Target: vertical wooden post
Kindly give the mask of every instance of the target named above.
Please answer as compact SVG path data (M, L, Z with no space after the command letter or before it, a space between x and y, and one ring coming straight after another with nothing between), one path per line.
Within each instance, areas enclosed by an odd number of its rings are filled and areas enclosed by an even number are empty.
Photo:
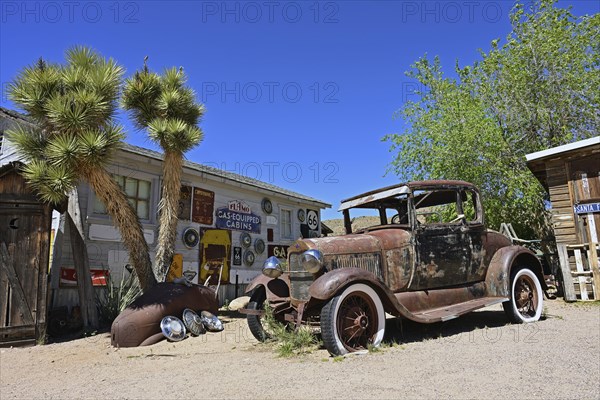
M588 258L590 269L593 273L594 300L600 300L600 272L598 255L597 250L598 243L590 242L589 247Z
M576 301L576 296L574 290L574 286L573 279L570 268L569 263L569 258L567 249L566 244L562 244L558 243L557 246L560 264L562 274L563 278L563 284L564 300L569 302Z
M98 328L99 324L98 314L91 277L89 266L89 261L86 247L80 208L79 203L77 190L76 188L69 194L68 207L68 212L66 217L69 227L71 245L76 273L82 318L84 327L93 329Z

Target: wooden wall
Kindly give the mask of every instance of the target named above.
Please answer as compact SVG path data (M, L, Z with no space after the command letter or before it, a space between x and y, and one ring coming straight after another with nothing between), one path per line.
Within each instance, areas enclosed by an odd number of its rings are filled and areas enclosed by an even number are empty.
M52 209L46 204L41 203L29 191L22 177L11 166L0 169L0 250L1 254L0 271L0 345L10 345L22 343L35 343L36 339L41 340L45 337L47 281L51 217Z

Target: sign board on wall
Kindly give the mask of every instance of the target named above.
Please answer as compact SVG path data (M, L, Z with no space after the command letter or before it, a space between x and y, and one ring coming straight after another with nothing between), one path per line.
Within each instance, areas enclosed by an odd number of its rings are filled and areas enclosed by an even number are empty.
M268 255L269 257L274 256L278 258L281 258L286 259L287 257L287 253L289 246L287 245L268 245Z
M77 286L77 277L75 268L69 268L61 267L60 274L60 286ZM107 278L109 275L109 270L99 269L90 269L90 273L92 281L92 286L107 286Z
M179 205L178 210L178 216L177 214L179 220L190 220L191 214L192 189L192 187L188 186L181 186L180 195Z
M242 248L240 247L233 247L233 265L240 266L238 265L242 265Z
M574 210L576 214L584 214L591 213L600 212L600 203L590 203L588 204L579 204L574 206Z
M213 223L214 200L215 196L214 192L195 187L194 186L193 194L193 198L192 221L201 224L208 225L212 225Z
M317 230L319 225L319 216L318 211L309 209L307 212L306 217L306 222L310 230Z
M230 201L227 207L218 208L216 214L216 227L222 229L244 231L255 233L261 233L261 217L253 213L248 205L241 201Z

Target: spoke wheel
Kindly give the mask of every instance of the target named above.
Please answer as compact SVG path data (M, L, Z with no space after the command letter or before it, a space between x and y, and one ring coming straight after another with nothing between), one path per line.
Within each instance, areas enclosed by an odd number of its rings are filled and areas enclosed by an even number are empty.
M382 304L376 292L370 287L364 284L355 284L344 290L341 294L334 297L321 311L321 326L323 342L330 353L335 356L368 349L369 345L378 346L383 339L385 324L385 316Z
M503 304L505 312L511 321L515 323L532 322L538 321L541 315L543 298L541 286L539 280L533 271L527 268L519 268L513 275L511 282L511 299Z

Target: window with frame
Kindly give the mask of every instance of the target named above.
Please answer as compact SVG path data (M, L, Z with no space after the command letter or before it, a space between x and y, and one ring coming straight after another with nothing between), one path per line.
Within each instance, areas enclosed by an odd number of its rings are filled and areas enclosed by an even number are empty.
M286 209L282 209L281 212L281 237L284 238L292 238L292 223L291 214L292 214L291 210Z
M118 175L113 175L113 178L124 191L127 199L134 209L141 220L150 220L151 181L142 180ZM107 214L106 208L102 202L96 196L94 206L94 214Z

